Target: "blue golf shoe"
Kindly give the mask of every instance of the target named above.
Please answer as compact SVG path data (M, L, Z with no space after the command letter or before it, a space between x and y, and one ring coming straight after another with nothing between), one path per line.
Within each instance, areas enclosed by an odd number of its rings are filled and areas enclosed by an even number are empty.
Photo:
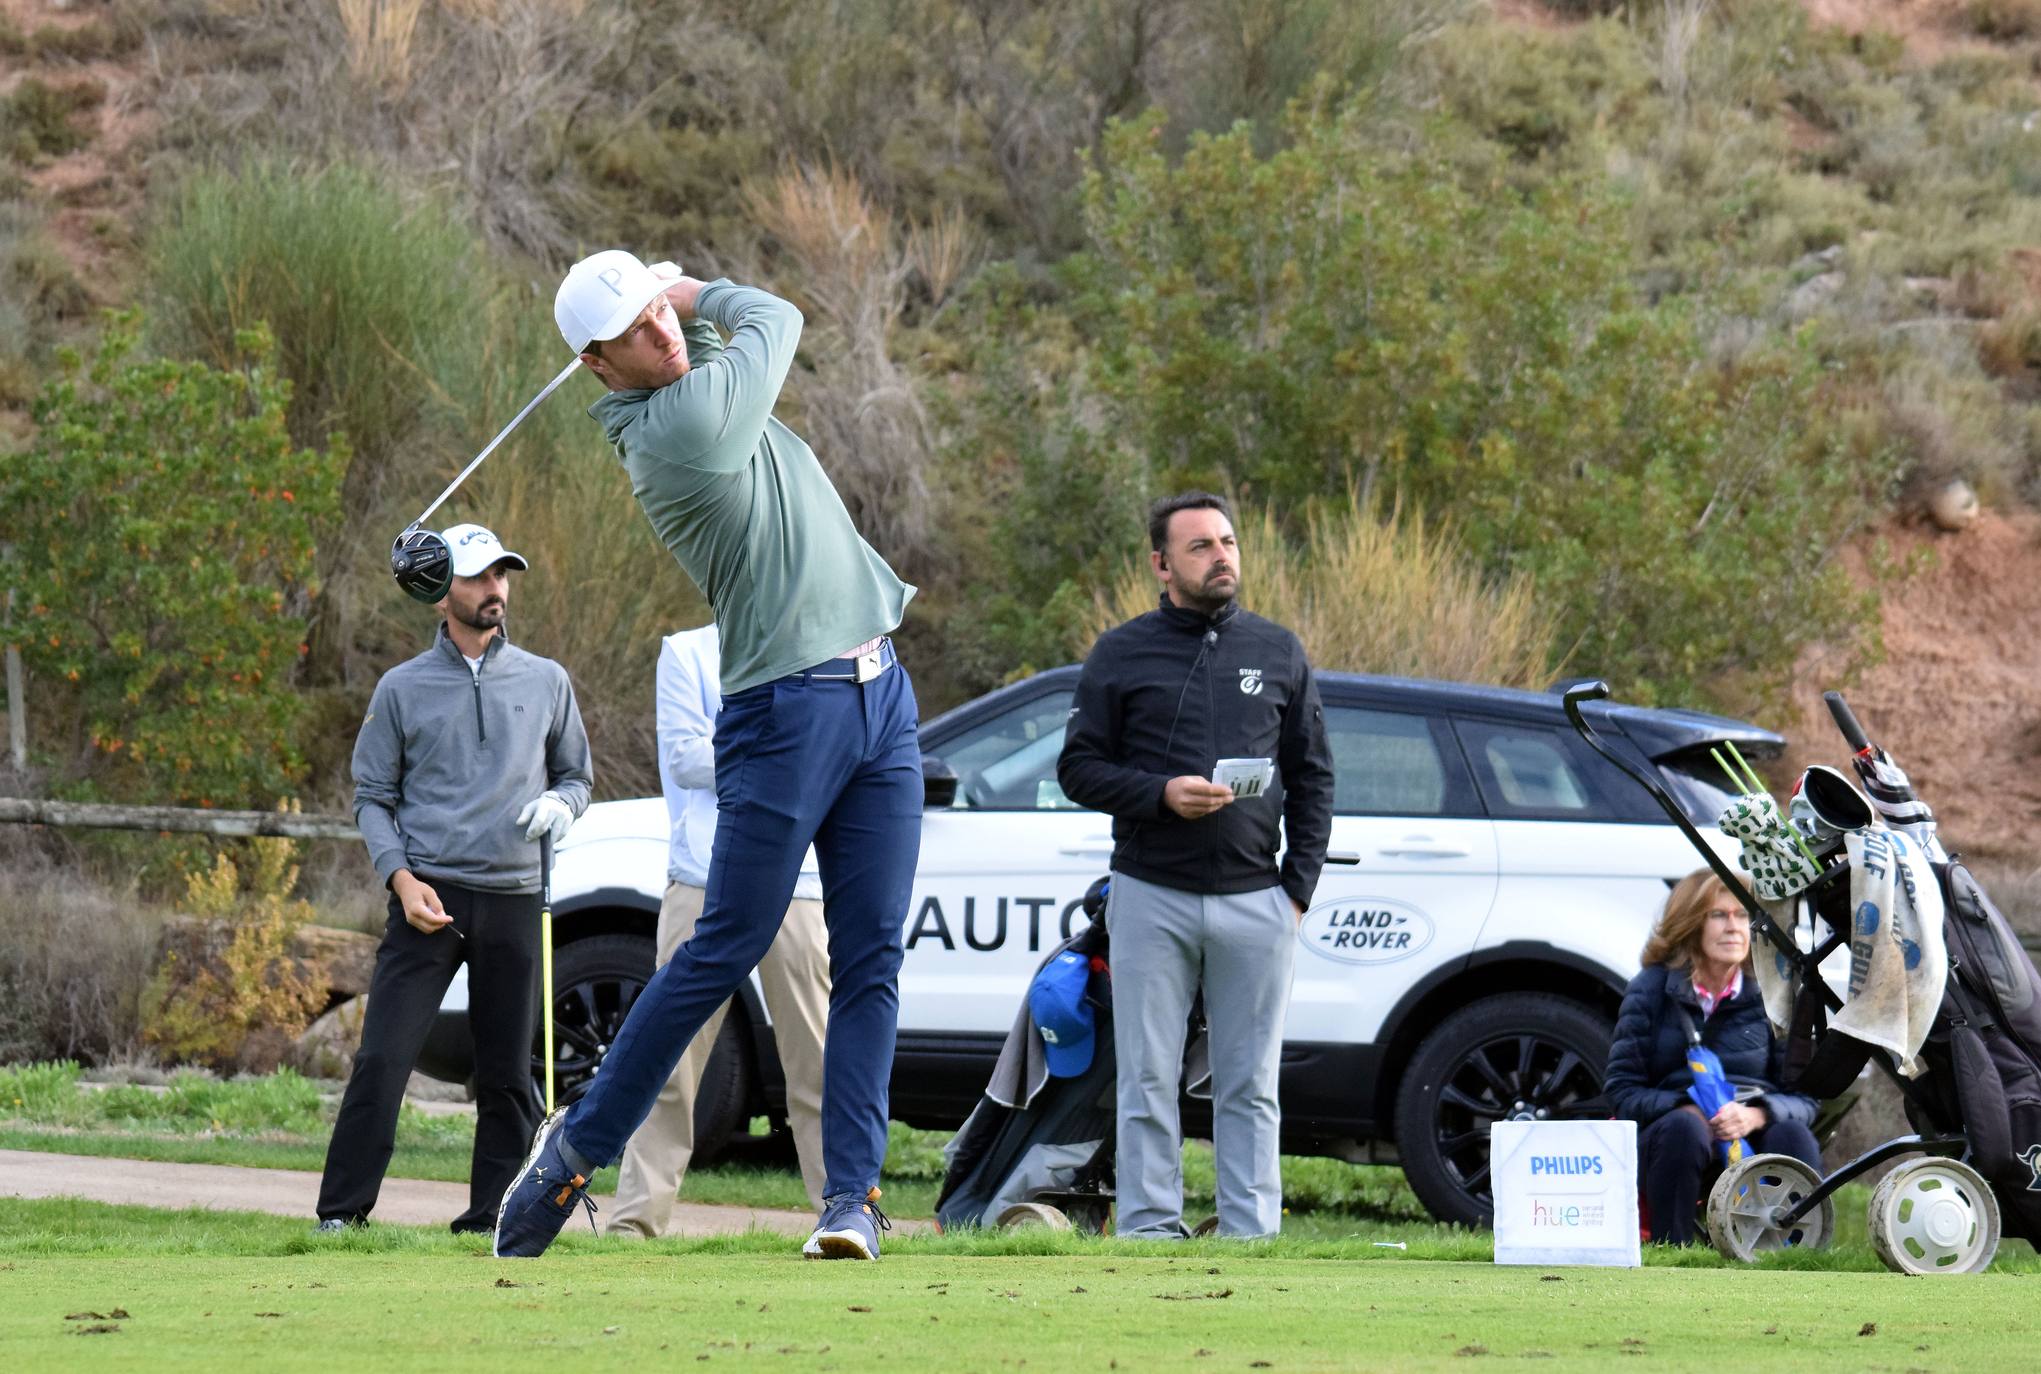
M803 1257L811 1259L852 1259L877 1260L880 1252L879 1232L892 1229L890 1221L876 1204L881 1195L880 1188L872 1187L864 1199L848 1194L825 1200L825 1209L817 1227L803 1247Z
M585 1191L593 1168L577 1157L570 1162L561 1129L566 1113L563 1108L545 1119L535 1135L532 1151L502 1199L497 1216L492 1253L499 1258L542 1256L577 1207L585 1207L593 1230L596 1207Z

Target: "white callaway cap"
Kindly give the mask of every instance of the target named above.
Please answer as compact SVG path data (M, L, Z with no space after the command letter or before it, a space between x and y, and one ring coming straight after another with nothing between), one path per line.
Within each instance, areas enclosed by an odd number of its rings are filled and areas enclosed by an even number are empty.
M505 549L492 531L477 524L460 524L448 529L442 533L452 555L451 571L458 576L475 576L499 562L511 563L520 571L528 570L528 562L523 556Z
M556 293L556 322L567 344L577 354L585 352L591 341L612 339L622 333L657 295L679 277L678 269L668 262L649 268L634 255L624 250L606 250L582 259L569 270Z

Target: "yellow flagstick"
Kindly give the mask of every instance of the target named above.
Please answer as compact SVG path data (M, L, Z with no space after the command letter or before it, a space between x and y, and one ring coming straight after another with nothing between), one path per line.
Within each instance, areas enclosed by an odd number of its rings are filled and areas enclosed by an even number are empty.
M540 836L542 903L541 914L544 1083L544 1103L546 1116L550 1116L555 1108L554 1066L555 1062L553 990L553 954L551 897L552 837L549 831Z

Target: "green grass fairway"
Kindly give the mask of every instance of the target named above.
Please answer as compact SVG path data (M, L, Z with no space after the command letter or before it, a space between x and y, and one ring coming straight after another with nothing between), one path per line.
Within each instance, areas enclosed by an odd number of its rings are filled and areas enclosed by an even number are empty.
M539 1262L496 1261L477 1243L404 1227L315 1241L298 1222L237 1214L167 1213L66 1202L0 1202L0 1348L14 1369L327 1371L351 1366L434 1371L572 1368L777 1367L825 1370L1279 1370L1468 1368L1469 1359L1554 1358L1557 1368L2003 1370L2030 1368L2041 1319L2032 1274L1935 1281L1866 1273L1652 1267L1637 1271L1506 1269L1357 1248L1308 1259L1215 1242L1168 1247L1047 1236L941 1237L900 1241L878 1265L803 1263L785 1240L754 1235L709 1242L599 1242L581 1234Z

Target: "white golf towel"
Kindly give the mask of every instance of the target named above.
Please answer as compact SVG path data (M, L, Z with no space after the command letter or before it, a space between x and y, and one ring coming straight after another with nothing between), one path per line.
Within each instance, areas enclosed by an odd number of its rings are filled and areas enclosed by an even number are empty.
M1842 1006L1829 1025L1890 1053L1904 1074L1915 1076L1922 1068L1916 1059L1942 998L1947 972L1947 954L1943 936L1944 902L1929 861L1918 839L1880 826L1849 833L1845 840L1851 868L1850 978ZM1782 1035L1790 1022L1792 990L1790 965L1762 936L1754 931L1754 966L1769 1019ZM1794 929L1795 901L1767 902L1767 908L1783 930Z

